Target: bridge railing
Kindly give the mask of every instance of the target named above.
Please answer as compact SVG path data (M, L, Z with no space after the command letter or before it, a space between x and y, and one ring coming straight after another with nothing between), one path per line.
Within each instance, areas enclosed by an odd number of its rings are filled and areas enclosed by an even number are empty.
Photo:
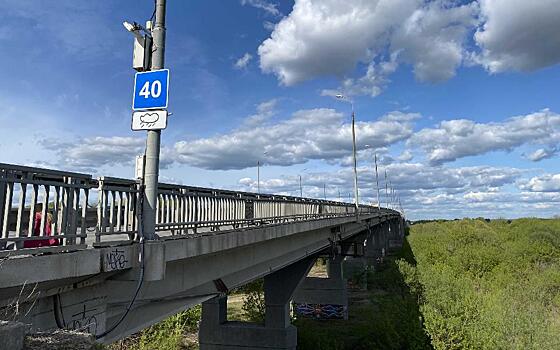
M61 246L84 245L87 235L87 206L91 180L91 175L42 169L0 163L0 250L11 250L43 247L50 246Z
M139 238L139 223L141 219L142 189L139 181L109 177L94 178L90 175L6 164L0 164L0 257L7 251L39 248L45 250L77 248L118 240L132 241ZM267 194L261 194L159 183L156 216L156 232L160 235L183 235L249 226L272 224L303 220L355 215L354 204L324 200ZM360 205L360 213L375 211L376 207Z

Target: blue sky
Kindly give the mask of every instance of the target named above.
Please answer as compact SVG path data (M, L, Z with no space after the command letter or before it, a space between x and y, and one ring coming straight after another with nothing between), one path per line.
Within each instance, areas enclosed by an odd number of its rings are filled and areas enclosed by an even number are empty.
M193 185L256 191L256 162L261 161L261 188L270 193L299 194L299 174L304 182L304 195L322 198L325 183L329 199L345 198L352 192L350 127L350 105L333 98L334 93L343 93L352 99L356 108L360 191L363 202L376 202L372 164L374 151L380 158L380 169L387 172L410 218L485 216L495 217L554 216L560 201L560 168L557 162L560 138L560 100L557 93L560 74L560 1L487 0L467 1L443 0L302 0L290 1L253 0L168 1L166 67L171 70L169 128L162 133L162 181ZM131 106L134 72L131 67L132 37L121 25L124 20L143 22L152 15L153 1L29 1L1 0L0 42L3 73L0 85L0 161L129 178L134 174L134 156L143 152L145 133L130 131Z

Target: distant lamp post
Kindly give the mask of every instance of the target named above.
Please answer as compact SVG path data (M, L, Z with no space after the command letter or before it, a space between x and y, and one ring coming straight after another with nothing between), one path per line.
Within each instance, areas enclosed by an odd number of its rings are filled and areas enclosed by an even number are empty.
M303 176L299 175L299 185L300 193L300 197L303 197L302 184L302 177Z
M388 180L387 171L385 168L385 185L386 203L386 207L389 208L389 199L388 184Z
M260 193L260 164L261 166L260 160L257 160L257 191L259 195ZM263 152L264 157L265 156L268 155L268 152Z
M380 209L380 195L379 180L378 171L377 156L376 152L374 152L374 156L375 174L376 183L377 199L377 206L378 212ZM373 148L369 145L365 145L365 148Z
M354 105L352 101L342 94L335 95L337 99L347 102L351 104L352 112L352 126L351 124L352 132L352 138L353 160L354 182L354 187L355 205L356 215L358 215L359 211L358 183L357 172L356 144L355 125L355 116Z

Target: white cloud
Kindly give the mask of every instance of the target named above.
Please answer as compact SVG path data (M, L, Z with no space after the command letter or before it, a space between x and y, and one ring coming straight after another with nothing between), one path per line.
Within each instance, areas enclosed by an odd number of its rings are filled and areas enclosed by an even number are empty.
M457 68L462 62L464 54L463 44L467 36L468 31L476 25L475 17L478 7L476 2L467 5L452 7L450 1L431 1L424 6L417 9L397 30L392 40L391 48L394 52L398 52L401 60L412 65L416 77L419 81L438 82L447 80L453 77Z
M261 125L272 117L276 112L275 108L278 102L277 99L273 99L260 103L257 107L257 113L246 118L244 122L244 126L249 127L253 127Z
M263 0L241 0L241 3L243 6L248 5L264 11L268 14L273 16L278 17L282 16L282 13L278 10L277 6L279 5Z
M439 164L452 161L462 157L478 155L493 151L509 151L524 144L535 144L556 145L560 139L560 115L546 109L539 112L523 116L513 117L503 122L479 123L464 119L443 121L435 128L426 128L418 132L407 141L408 146L418 146L426 152L428 161L432 164Z
M560 20L560 3L556 0L539 0L535 1L519 0L480 0L481 14L484 24L475 35L476 42L482 49L482 53L475 58L480 63L493 73L501 72L509 70L530 71L553 65L560 61Z
M381 0L377 1L363 0L340 1L330 0L296 0L293 10L290 14L279 22L269 38L262 43L258 50L262 71L275 73L282 84L291 85L305 80L324 75L333 75L342 76L354 68L357 62L369 63L380 49L385 45L390 30L401 24L417 7L418 0Z
M526 182L520 184L521 189L533 192L560 192L560 174L544 174L546 175L534 177Z
M530 154L526 155L526 158L532 161L537 162L541 160L551 158L555 156L558 152L558 148L554 148L546 149L542 148L537 150Z
M64 165L64 168L79 169L94 171L105 165L130 164L134 164L135 156L143 153L145 144L145 140L140 138L128 137L115 137L91 137L69 142L61 142L54 139L44 139L39 141L44 148L56 152L59 158L58 165Z
M344 2L332 0L296 0L293 11L278 23L271 35L258 49L262 71L276 74L281 84L289 86L308 79L331 75L342 77L352 71L358 63L367 64L366 74L359 78L344 78L340 88L348 94L377 96L388 81L387 77L396 70L399 62L412 64L417 78L422 81L441 81L453 76L463 57L463 43L469 30L475 26L476 4L457 6L451 1L439 0L427 3L422 0L349 0ZM323 94L330 94L327 89Z
M251 54L247 53L244 54L244 55L237 60L234 64L234 68L239 69L245 69L250 62L253 57Z
M321 109L302 110L295 112L290 118L271 125L258 125L252 128L243 127L230 133L208 138L176 142L175 147L179 161L190 165L207 169L241 169L254 166L258 159L266 164L285 166L304 163L312 159L331 160L339 160L351 153L352 148L350 123L346 121L344 115L331 109L319 108ZM374 148L384 147L406 139L413 133L412 120L420 116L416 114L407 114L400 112L392 112L375 121L356 123L357 145L358 150L363 150L367 144ZM250 117L250 123L255 118ZM268 152L265 157L262 152Z

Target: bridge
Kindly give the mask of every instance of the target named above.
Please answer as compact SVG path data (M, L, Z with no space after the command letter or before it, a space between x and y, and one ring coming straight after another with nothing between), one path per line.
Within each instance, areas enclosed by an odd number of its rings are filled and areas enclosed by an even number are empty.
M290 323L290 306L328 305L335 308L340 318L347 317L347 303L342 263L370 264L402 244L405 223L401 213L391 209L332 201L268 194L261 194L167 184L158 184L155 240L144 239L152 233L142 232L142 184L138 181L6 164L0 164L0 319L22 322L31 325L31 330L76 329L91 332L100 342L109 343L127 336L176 313L202 303L203 312L199 336L201 349L296 349L297 331ZM264 278L266 312L264 325L227 321L227 292L260 278ZM317 257L328 258L328 279L306 277Z

